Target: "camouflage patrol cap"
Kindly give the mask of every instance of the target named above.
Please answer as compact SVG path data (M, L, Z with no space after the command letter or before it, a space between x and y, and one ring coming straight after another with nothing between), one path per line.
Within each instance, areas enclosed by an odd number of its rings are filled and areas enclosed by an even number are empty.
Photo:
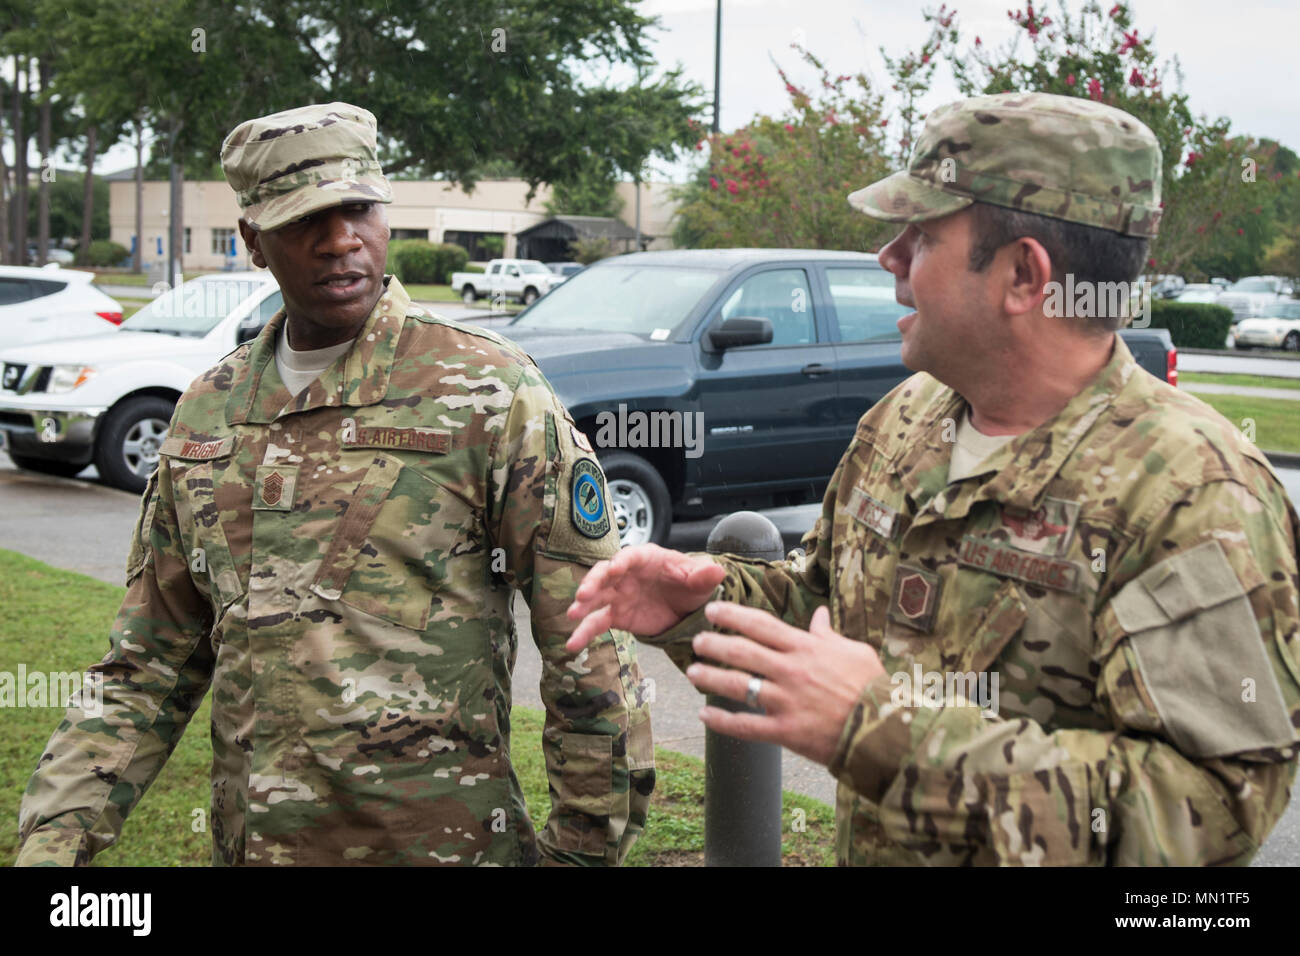
M355 202L392 202L392 189L377 159L375 117L368 110L340 102L291 109L241 123L225 138L220 156L227 181L236 192L244 217L255 229L269 231L324 208Z
M929 115L906 169L851 194L848 203L872 217L888 221L913 222L942 217L979 201L1135 236L1155 237L1160 217L1161 151L1151 130L1127 112L1086 99L1039 93L1005 93L965 99L936 109Z

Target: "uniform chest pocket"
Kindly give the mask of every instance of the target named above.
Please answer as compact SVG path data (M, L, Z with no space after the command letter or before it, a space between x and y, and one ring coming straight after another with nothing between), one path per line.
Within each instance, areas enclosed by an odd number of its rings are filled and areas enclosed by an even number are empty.
M450 562L473 546L476 524L473 511L462 499L392 456L376 454L335 533L310 589L319 596L342 603L365 613L411 629L422 630L428 625L434 595L451 576Z
M172 477L178 523L189 558L191 577L199 587L209 591L216 612L222 611L240 598L244 590L223 527L215 488L232 465L233 439L203 443L170 436L160 448L160 455L167 459Z

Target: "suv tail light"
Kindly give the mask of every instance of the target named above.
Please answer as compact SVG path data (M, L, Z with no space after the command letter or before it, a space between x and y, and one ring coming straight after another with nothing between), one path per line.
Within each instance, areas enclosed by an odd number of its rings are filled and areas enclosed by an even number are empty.
M1177 349L1171 346L1167 356L1167 371L1166 378L1168 383L1172 386L1177 387L1178 383L1177 360Z
M104 311L96 312L98 317L107 321L115 325L120 325L123 320L123 313L119 311L115 312Z

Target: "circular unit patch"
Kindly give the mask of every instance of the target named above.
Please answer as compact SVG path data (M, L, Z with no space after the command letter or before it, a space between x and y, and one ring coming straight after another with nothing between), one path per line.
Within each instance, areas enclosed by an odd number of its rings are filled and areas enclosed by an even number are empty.
M603 538L611 528L605 498L602 473L595 461L583 457L574 464L572 476L571 509L572 524L584 536L595 539Z

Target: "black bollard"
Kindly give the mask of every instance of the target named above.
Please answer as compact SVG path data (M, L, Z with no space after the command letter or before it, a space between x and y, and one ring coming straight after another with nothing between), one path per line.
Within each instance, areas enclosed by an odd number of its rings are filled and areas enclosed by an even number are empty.
M706 729L705 760L705 866L781 866L782 807L781 772L781 748L774 744L744 741ZM706 547L710 554L728 553L747 558L779 560L785 556L781 534L769 518L754 512L742 511L724 517L710 533ZM763 712L724 697L709 695L707 704L734 712Z

